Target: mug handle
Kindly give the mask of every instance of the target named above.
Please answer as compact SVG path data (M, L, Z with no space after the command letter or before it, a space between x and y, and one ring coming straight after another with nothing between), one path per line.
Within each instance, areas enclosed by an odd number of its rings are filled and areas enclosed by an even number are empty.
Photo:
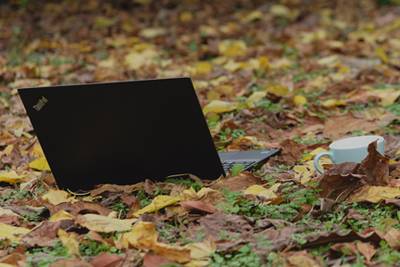
M313 162L315 168L319 174L323 174L323 168L320 166L319 161L322 157L326 156L330 157L333 162L333 155L331 151L326 151L328 152L322 152L316 155Z

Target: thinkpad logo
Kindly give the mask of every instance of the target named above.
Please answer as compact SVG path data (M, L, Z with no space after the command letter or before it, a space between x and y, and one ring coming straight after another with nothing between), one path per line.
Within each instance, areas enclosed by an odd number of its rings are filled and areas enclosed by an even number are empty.
M46 104L48 101L48 99L43 96L38 100L38 101L36 105L33 106L33 107L36 111L40 111Z

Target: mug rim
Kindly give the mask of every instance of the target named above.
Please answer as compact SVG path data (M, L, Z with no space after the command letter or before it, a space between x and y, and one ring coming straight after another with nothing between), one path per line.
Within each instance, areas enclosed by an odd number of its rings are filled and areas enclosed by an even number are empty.
M351 150L366 147L372 142L376 140L374 140L368 143L368 145L364 146L352 146L345 148L339 147L335 147L335 143L337 143L341 141L349 139L353 139L361 137L376 137L378 142L377 143L379 144L384 142L384 138L382 136L376 135L365 135L361 136L354 136L342 138L334 141L329 145L329 149L334 150Z

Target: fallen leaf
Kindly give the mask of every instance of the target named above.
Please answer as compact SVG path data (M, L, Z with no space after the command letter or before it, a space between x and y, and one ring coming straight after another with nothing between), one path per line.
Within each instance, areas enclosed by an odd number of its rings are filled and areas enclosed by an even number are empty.
M30 230L26 228L22 227L17 227L2 223L0 223L0 238L5 239L7 239L14 242L18 242L22 236L30 232Z
M389 246L396 250L400 249L400 230L397 229L393 227L391 227L391 228L385 231L386 232L376 231L379 236L387 242Z
M339 106L345 106L346 104L347 103L343 100L333 99L329 99L324 101L323 101L321 105L326 108L331 108Z
M90 264L94 267L117 267L121 266L121 262L123 261L123 257L120 256L115 254L112 254L105 252L102 253L94 257L90 262Z
M121 232L128 231L132 229L132 225L137 219L118 219L104 216L95 214L86 214L84 215L78 215L76 221L80 225L87 228L92 231L99 232L107 233L114 232Z
M156 254L166 258L166 259L180 263L186 263L190 261L190 250L186 248L164 244L157 241L158 235L155 225L153 223L140 221L135 224L130 232L123 234L122 241L125 247L132 246L139 249L147 249L151 250Z
M307 104L307 98L302 95L296 95L295 97L294 95L293 101L296 106L305 106L303 105Z
M366 185L352 195L347 199L351 202L361 202L365 201L375 203L377 203L383 200L395 198L400 196L400 189L399 187L377 186L372 186Z
M230 102L218 100L212 100L211 102L206 105L203 109L203 111L205 114L210 113L220 113L229 112L235 110L238 106L238 104L234 102Z
M258 184L262 184L262 181L260 177L258 177L251 173L248 173L244 172L246 173L241 173L237 176L224 178L219 179L216 183L211 186L212 189L227 189L231 191L241 191L247 188L252 185Z
M247 48L246 44L244 41L240 40L225 40L221 42L220 42L218 46L219 53L224 56L227 57L234 57L243 56L246 54Z
M42 246L53 246L57 241L56 239L58 230L63 227L64 223L65 222L65 225L72 225L73 223L64 221L51 222L47 221L43 221L23 237L22 241L25 245L29 247Z
M174 263L173 262L164 257L157 255L153 253L146 253L146 254L143 258L143 266L146 267L158 267L170 264Z
M210 262L210 257L216 250L216 246L214 242L206 239L205 241L201 242L191 243L186 245L185 248L188 248L190 251L191 261L188 263L184 265L187 267L197 267L208 266Z
M203 201L195 200L188 200L180 203L182 207L188 210L194 210L203 212L208 213L212 213L216 212L216 210L214 206L210 204Z
M75 217L71 214L63 210L59 210L58 212L52 215L49 219L50 222L55 222L63 220L73 220Z
M366 175L364 180L371 185L388 185L390 180L389 175L389 158L382 155L377 151L377 141L370 143L368 149L368 154L366 158L362 161L357 171L359 173Z
M269 85L266 87L266 91L277 96L284 97L288 95L289 93L289 88L286 86L278 84L273 84L275 85Z
M57 234L63 245L63 246L67 248L70 255L80 256L79 244L76 233L68 233L62 229L58 229L58 230Z
M251 107L255 107L256 103L265 98L266 94L267 93L262 91L258 91L253 93L247 98L246 103L246 105L251 108Z
M194 71L196 75L207 75L211 72L213 68L211 63L207 61L203 61L201 62L197 62L195 65Z
M138 70L153 63L155 59L156 59L158 55L154 49L150 48L146 48L145 50L138 52L140 51L133 51L129 53L125 56L125 63L128 69L133 70Z
M376 250L372 244L364 242L356 241L357 242L347 243L337 243L333 245L332 245L331 249L337 251L338 251L345 255L351 255L356 256L359 254L363 255L367 263L369 263L376 252Z
M51 267L94 267L91 264L79 259L61 259L54 262L49 266Z
M20 182L24 182L25 180L26 175L19 175L14 171L1 171L0 174L0 182L4 182L13 184L16 183Z
M308 251L299 251L297 252L289 253L289 255L285 256L285 257L291 266L298 267L319 267L321 266L311 255L306 252Z
M29 167L36 170L43 171L51 171L50 167L45 157L43 156L36 159L29 163Z
M56 190L50 189L47 193L42 196L42 199L48 201L50 204L57 205L64 202L70 202L74 201L74 198L70 196L71 195L67 192L63 190Z
M274 185L267 189L260 185L252 185L247 188L243 193L246 195L252 195L260 197L267 199L273 199L277 198L276 191L279 189L280 183L275 183Z
M133 215L137 217L143 214L157 211L163 208L177 203L181 200L180 197L175 196L159 195L154 198L150 204L143 208L135 212Z

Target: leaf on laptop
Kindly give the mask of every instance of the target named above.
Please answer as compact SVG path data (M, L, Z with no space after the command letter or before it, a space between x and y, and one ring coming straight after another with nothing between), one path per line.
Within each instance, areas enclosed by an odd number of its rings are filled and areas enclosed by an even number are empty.
M128 231L132 229L132 225L137 219L118 219L110 217L100 215L96 214L86 214L84 215L79 215L76 220L78 224L87 228L90 230L97 232L109 233L112 232L119 232Z
M127 248L127 247L131 246L138 249L147 249L152 251L157 254L166 258L166 259L174 261L180 263L185 263L190 261L190 249L183 247L174 246L161 243L157 241L158 235L155 224L147 222L140 221L135 224L130 232L123 234L121 239L123 246Z
M50 167L45 157L43 156L36 159L29 163L29 167L36 170L43 171L51 171Z
M25 181L25 179L26 175L19 175L14 171L1 171L0 174L0 182L4 182L13 184L16 183Z
M0 238L3 239L7 239L14 242L19 241L22 236L30 232L30 230L26 228L22 227L17 227L2 223L0 223Z
M137 211L133 214L136 217L146 213L149 213L157 211L165 207L175 204L181 200L181 198L177 196L159 195L154 198L150 204L143 208Z
M213 100L203 108L203 111L205 114L210 113L220 113L229 112L235 110L238 106L238 104L234 102L230 102L219 100Z
M64 202L71 202L76 201L74 197L70 196L71 195L67 192L63 190L56 190L50 189L47 193L42 196L42 199L48 201L49 203L53 205L57 205Z

